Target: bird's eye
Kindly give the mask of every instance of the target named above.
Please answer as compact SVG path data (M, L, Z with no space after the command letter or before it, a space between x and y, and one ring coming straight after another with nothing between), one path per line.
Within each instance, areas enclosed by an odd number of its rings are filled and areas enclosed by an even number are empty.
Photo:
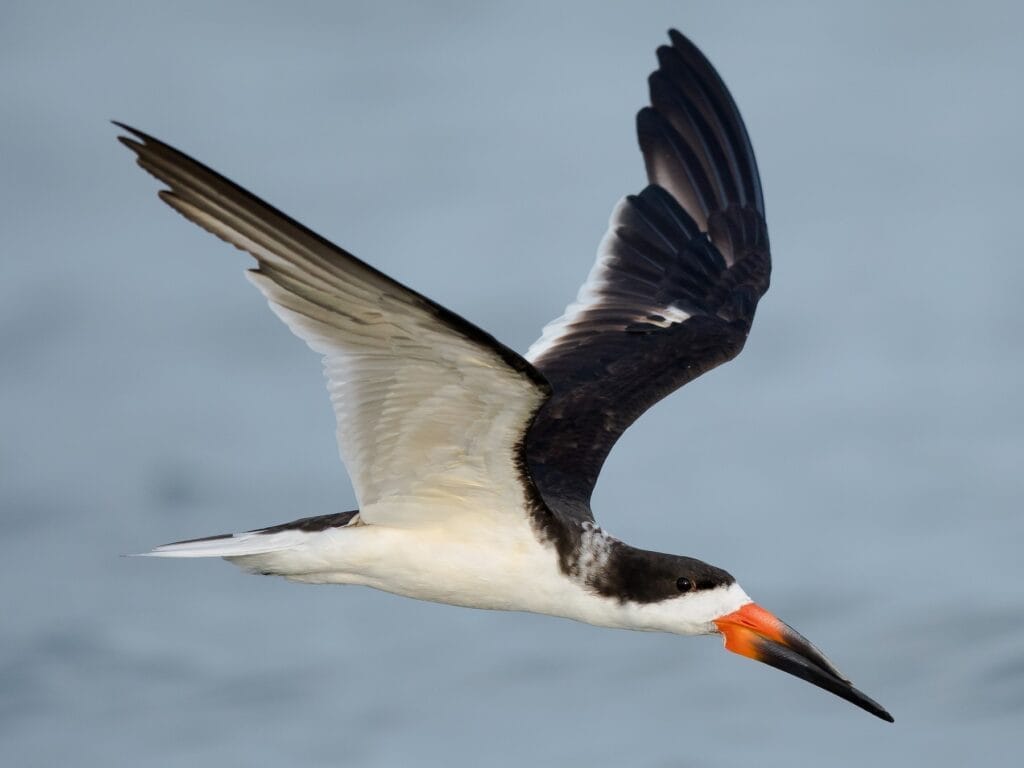
M676 581L677 588L681 593L685 593L691 590L693 586L692 582L688 578L684 577L679 577Z

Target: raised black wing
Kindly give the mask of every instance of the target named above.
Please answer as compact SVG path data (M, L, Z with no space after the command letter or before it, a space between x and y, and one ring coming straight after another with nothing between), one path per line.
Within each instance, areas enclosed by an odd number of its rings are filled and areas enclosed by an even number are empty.
M526 451L529 468L548 507L560 517L591 518L589 500L600 470L615 440L649 407L679 387L738 354L747 339L757 302L769 286L770 260L762 192L753 150L738 110L720 76L693 43L674 30L669 32L672 45L658 48L659 68L649 78L651 104L636 115L639 139L651 185L617 205L589 278L563 316L547 326L526 356L553 386L553 396L542 406L527 435Z

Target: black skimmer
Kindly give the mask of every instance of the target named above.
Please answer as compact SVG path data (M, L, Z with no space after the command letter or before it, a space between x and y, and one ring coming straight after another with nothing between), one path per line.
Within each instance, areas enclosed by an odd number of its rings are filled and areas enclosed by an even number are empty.
M561 616L600 626L691 635L721 633L727 649L787 671L892 722L887 710L851 685L812 643L750 599L728 572L693 558L637 549L607 534L595 521L589 500L601 467L617 438L649 407L690 380L739 354L746 340L758 301L769 286L770 260L762 191L753 150L737 107L717 72L690 40L671 30L671 44L657 49L659 67L649 78L651 105L637 113L637 127L650 185L618 203L591 273L574 301L523 357L463 318L376 270L174 148L126 125L121 141L136 153L139 165L167 186L159 196L183 216L257 259L248 276L291 330L322 357L337 424L337 440L358 499L359 510L304 518L272 527L163 545L147 554L165 557L222 557L252 572L279 575L297 582L365 585L414 598L477 608L526 611Z

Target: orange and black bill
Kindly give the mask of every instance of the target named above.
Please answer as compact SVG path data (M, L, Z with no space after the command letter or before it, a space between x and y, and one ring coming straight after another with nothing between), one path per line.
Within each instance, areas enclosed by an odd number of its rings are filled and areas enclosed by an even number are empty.
M828 660L817 648L795 630L758 605L750 603L737 610L714 621L725 640L726 649L785 671L826 690L889 722L894 722L894 718L879 704L854 687Z

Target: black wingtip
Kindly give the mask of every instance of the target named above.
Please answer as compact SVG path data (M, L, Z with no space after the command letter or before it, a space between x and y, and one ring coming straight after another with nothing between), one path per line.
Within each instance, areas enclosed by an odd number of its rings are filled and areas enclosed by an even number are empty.
M689 48L696 49L697 47L692 41L676 29L671 27L667 32L673 46L679 48Z
M647 129L653 126L656 120L656 111L650 106L644 106L636 113L636 123L638 130L643 129Z
M130 136L118 136L118 140L123 144L134 150L147 145L154 146L166 146L161 142L145 132L126 124L116 120L110 120L112 124L132 135Z
M140 138L145 138L145 134L131 126L117 120L112 120L109 121L117 127Z
M143 143L129 136L118 136L117 139L122 145L137 153L144 147Z
M117 141L138 155L150 137L126 124L115 120L109 121L118 128L131 134L130 136L120 135L116 137Z

